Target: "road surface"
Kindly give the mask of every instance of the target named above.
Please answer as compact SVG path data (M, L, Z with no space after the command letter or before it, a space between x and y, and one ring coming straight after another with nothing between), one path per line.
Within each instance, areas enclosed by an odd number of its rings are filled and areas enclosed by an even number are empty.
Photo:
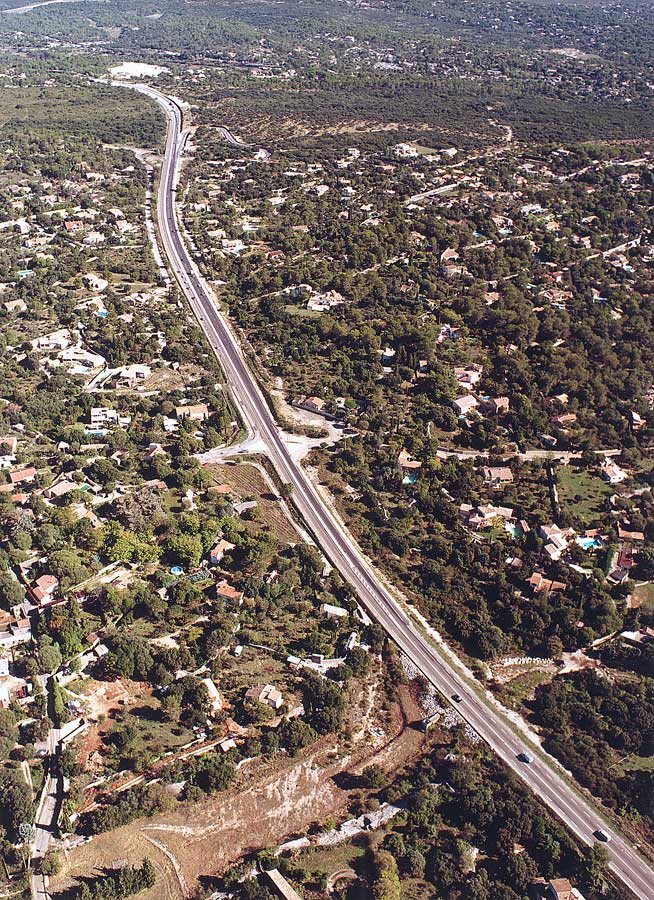
M168 128L158 196L158 227L169 263L223 369L235 402L250 433L262 441L282 483L292 485L294 504L322 550L349 583L371 615L432 684L448 698L457 693L463 700L455 706L462 716L510 768L514 770L546 805L586 844L595 844L594 832L600 828L611 838L607 846L612 871L641 900L654 899L654 871L622 836L607 825L597 812L557 770L555 763L540 750L530 747L534 760L530 764L519 761L517 757L525 748L526 737L519 736L501 712L479 695L473 681L443 655L419 630L332 511L328 508L302 468L291 456L267 403L248 367L238 343L225 318L220 314L208 289L186 248L177 219L176 201L177 171L185 140L181 110L175 102L149 86L132 86L155 100L166 112Z

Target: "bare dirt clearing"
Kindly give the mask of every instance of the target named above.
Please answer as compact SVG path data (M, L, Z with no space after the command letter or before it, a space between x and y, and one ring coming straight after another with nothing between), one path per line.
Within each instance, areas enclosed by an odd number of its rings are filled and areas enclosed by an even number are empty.
M358 702L354 698L348 722L352 734L362 726L365 734L361 742L349 747L333 737L322 738L302 759L279 756L271 761L258 760L245 764L240 771L239 783L229 791L151 819L141 820L109 834L103 834L71 851L64 870L53 885L56 891L71 884L71 879L112 864L118 858L138 863L145 855L152 859L157 869L157 884L142 895L144 900L182 900L192 894L200 878L221 873L231 863L250 851L277 844L293 833L306 831L311 823L329 818L346 818L349 793L338 776L346 772L354 774L373 761L393 773L421 754L425 735L405 725L421 717L420 710L409 688L400 687L401 705L394 702L374 727L370 722L370 692L362 691ZM371 733L369 726L376 728L376 734Z
M228 484L242 500L253 499L257 501L260 511L260 519L280 541L294 544L300 542L301 538L261 473L254 465L246 464L229 465L213 464L205 467L207 471L214 477L216 484Z

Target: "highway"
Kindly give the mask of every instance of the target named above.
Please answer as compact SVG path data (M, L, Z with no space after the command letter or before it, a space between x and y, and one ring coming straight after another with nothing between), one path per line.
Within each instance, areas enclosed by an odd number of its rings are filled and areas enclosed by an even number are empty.
M146 85L132 86L157 102L164 110L169 121L158 195L158 223L161 241L171 267L221 365L232 395L252 438L261 440L282 483L293 485L293 503L321 549L355 591L365 608L432 684L450 700L457 693L463 700L454 704L461 715L511 769L515 771L535 793L583 842L594 844L594 832L600 828L611 840L606 844L613 873L641 900L654 899L654 871L622 836L607 825L590 803L586 802L541 751L528 744L496 707L481 697L473 682L423 635L322 498L300 465L289 454L284 438L225 318L221 315L187 249L178 224L175 193L179 162L185 141L182 114L176 102ZM522 762L516 757L527 748L534 756L532 763Z

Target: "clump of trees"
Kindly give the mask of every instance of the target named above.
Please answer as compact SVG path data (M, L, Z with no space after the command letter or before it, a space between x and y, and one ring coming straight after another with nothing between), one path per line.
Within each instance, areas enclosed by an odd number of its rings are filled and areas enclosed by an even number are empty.
M73 900L120 900L134 895L155 885L156 876L155 867L147 856L140 866L127 865L117 870L105 870L100 878L85 881L72 892Z

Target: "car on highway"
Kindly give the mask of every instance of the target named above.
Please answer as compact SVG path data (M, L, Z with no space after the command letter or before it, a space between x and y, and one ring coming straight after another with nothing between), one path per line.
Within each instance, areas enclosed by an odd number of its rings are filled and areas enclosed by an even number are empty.
M462 703L463 699L461 695L457 693L456 693L454 694L453 694L451 699L455 702L458 703Z
M592 834L600 841L606 843L610 842L611 836L601 829L596 829Z
M516 756L519 760L525 763L530 764L532 763L534 759L533 755L526 751L522 751Z

